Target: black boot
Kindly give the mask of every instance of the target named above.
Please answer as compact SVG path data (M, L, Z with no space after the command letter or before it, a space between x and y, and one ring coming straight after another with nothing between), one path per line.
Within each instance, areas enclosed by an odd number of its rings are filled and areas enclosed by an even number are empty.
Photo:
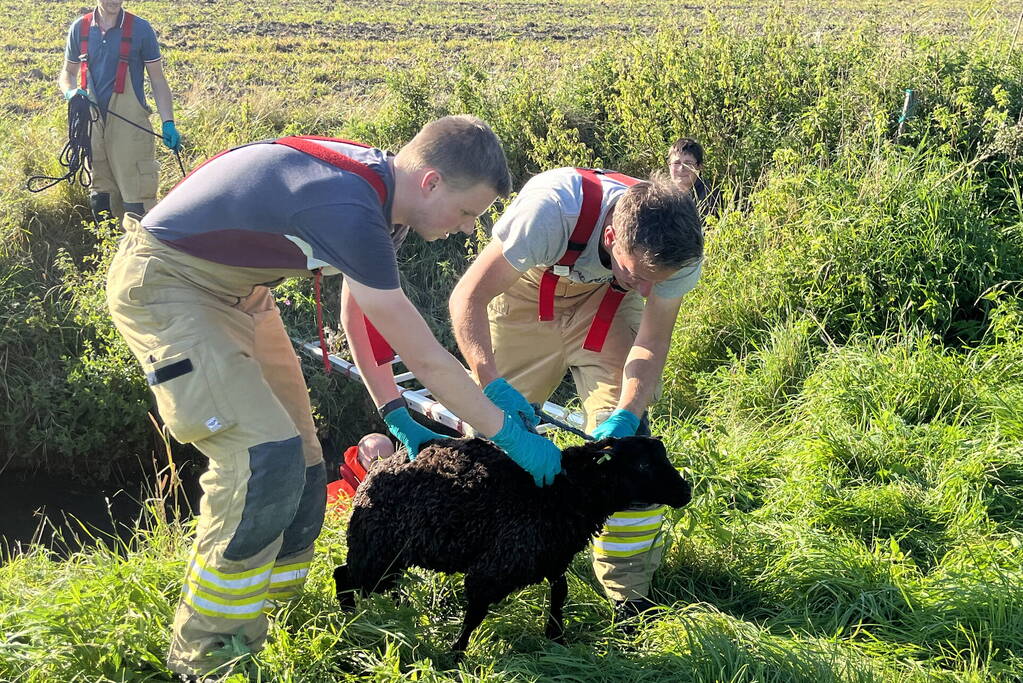
M123 206L125 213L131 213L136 215L141 218L145 213L145 211L143 203L124 203Z
M635 635L638 629L641 620L637 617L651 617L663 608L648 598L642 597L626 600L616 601L614 609L616 626L621 632L629 636Z
M110 195L107 193L91 193L89 199L91 208L94 219L96 223L113 218L110 201Z

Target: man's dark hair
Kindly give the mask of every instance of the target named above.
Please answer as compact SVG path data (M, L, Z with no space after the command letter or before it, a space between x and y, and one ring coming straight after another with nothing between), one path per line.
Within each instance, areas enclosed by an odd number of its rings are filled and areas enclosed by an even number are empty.
M630 187L619 199L615 208L614 219L615 236L627 251L639 255L655 267L676 270L695 265L703 258L703 233L700 215L691 197L664 180L657 177Z
M704 161L704 151L699 142L691 138L684 137L677 140L672 146L669 151L669 158L674 154L680 156L687 153L692 155L698 165L702 165Z

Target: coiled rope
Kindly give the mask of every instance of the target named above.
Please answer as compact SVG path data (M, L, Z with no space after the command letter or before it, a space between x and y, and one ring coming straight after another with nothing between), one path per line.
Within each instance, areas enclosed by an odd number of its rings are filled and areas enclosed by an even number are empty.
M59 163L69 171L64 175L59 177L39 175L29 177L26 184L28 191L39 192L50 188L65 180L72 184L77 183L87 188L91 185L92 177L90 169L92 165L91 132L93 123L99 120L100 113L99 107L85 96L79 94L68 100L68 141L59 157ZM108 109L107 113L159 139L164 136L139 125ZM177 147L173 149L183 178L187 175ZM47 182L40 187L39 182Z
M68 101L68 140L59 158L60 165L69 170L65 175L58 177L39 175L31 176L27 182L27 189L32 192L41 192L65 180L72 184L76 182L87 189L91 184L92 176L90 171L92 158L91 141L91 124L98 119L98 111L94 116L88 98L79 94ZM42 186L38 186L39 182L51 181Z

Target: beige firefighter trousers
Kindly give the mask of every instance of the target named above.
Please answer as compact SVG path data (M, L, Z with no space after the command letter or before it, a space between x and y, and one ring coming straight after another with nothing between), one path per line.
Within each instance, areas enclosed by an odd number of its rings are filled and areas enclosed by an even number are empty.
M268 632L265 610L296 593L303 586L323 519L326 481L321 450L314 431L309 399L299 363L268 288L252 282L271 282L294 272L226 267L186 255L159 242L140 226L136 216L128 213L124 222L126 231L108 274L107 297L113 320L141 364L166 427L179 442L192 443L209 458L209 467L200 479L203 490L195 539L174 621L168 663L175 672L205 675L239 654L260 649Z
M142 130L109 114L93 123L91 134L92 158L90 170L92 174L91 193L120 194L123 204L142 204L146 212L156 204L160 165L155 159L154 137L149 120L150 113L138 100L129 83L125 93L113 93L107 109L146 129Z
M583 344L607 285L575 283L560 277L555 293L555 320L548 322L538 321L538 287L543 270L533 269L523 275L511 288L494 299L487 310L497 371L531 402L544 402L558 387L567 371L571 371L586 417L586 431L590 432L616 408L621 391L624 364L637 334L644 305L642 298L634 291L624 298L616 314L601 353L585 350ZM664 514L664 506L642 506L613 514L593 543L593 565L596 576L612 600L624 600L645 597L649 594L652 575L660 563L664 542L661 530Z

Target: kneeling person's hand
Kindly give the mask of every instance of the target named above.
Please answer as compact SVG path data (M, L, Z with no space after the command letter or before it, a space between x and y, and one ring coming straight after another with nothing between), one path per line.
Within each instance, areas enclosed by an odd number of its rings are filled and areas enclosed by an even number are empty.
M410 460L415 460L423 443L435 439L444 439L448 437L432 431L416 422L411 416L407 407L399 407L384 414L383 418L389 430L406 448Z

